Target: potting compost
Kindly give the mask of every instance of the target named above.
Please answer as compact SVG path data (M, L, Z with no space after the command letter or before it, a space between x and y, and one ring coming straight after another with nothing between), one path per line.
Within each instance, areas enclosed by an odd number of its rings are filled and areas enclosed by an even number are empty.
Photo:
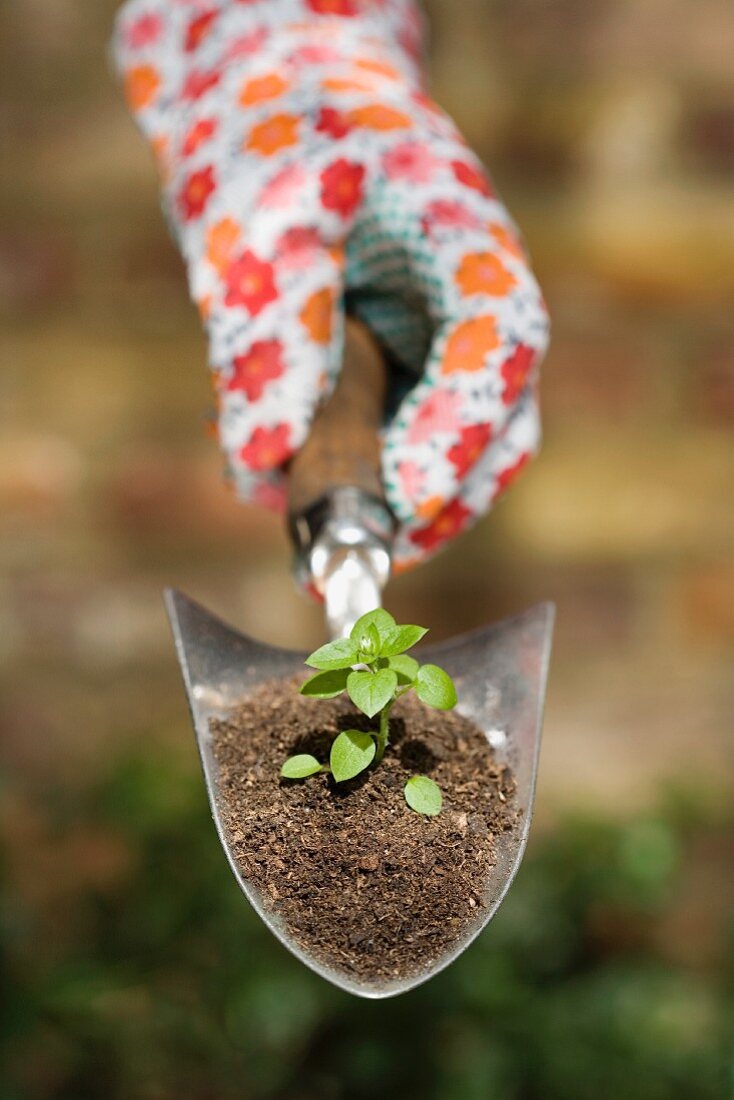
M391 744L381 764L339 785L326 773L297 782L280 778L282 761L296 753L309 753L326 763L333 738L345 728L371 729L373 724L342 698L328 701L306 699L297 692L302 678L264 683L238 708L211 723L222 802L222 821L240 871L260 892L265 906L283 923L294 940L327 965L364 981L404 978L426 969L452 948L481 916L485 882L494 860L495 838L514 828L518 814L511 771L497 761L482 729L457 712L437 713L410 694L396 704L391 721ZM419 774L433 778L443 791L443 810L437 817L423 817L406 806L403 791L407 779Z

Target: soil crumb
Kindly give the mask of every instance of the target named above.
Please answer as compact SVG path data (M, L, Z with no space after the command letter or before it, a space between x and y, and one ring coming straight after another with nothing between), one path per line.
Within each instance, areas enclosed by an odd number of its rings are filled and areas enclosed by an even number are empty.
M298 782L280 779L280 766L290 754L310 753L326 763L334 736L345 728L369 729L376 727L343 698L318 702L299 695L300 678L266 683L241 707L211 724L222 798L224 827L242 873L258 887L266 907L282 920L293 938L323 963L365 983L409 977L443 955L479 917L496 836L515 827L514 781L507 767L496 762L482 729L458 714L432 711L411 694L398 701L391 718L391 744L380 765L339 786L324 773ZM407 779L418 774L431 776L441 787L444 802L441 814L429 819L409 810L402 792Z

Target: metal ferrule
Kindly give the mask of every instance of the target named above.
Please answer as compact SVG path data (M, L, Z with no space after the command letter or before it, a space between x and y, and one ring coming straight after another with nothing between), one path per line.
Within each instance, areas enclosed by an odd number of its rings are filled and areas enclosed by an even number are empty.
M346 636L361 615L381 605L381 593L390 576L392 544L395 526L394 518L382 500L355 487L339 487L321 499L305 513L290 519L290 532L296 550L295 567L296 578L301 584L312 585L324 599L327 624L331 638Z

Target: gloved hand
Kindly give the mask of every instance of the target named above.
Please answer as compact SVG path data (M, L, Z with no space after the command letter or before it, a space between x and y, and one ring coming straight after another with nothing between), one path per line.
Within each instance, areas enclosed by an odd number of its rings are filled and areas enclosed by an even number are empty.
M432 553L489 507L534 452L540 439L534 376L547 339L547 315L512 222L451 120L423 93L420 74L421 22L411 0L128 0L117 21L116 52L130 103L155 149L164 179L167 210L186 260L192 293L206 320L219 405L219 435L240 494L275 507L283 500L283 466L306 439L316 406L330 391L340 367L345 305L371 328L391 361L397 406L383 432L383 476L388 501L399 522L395 565L405 567Z

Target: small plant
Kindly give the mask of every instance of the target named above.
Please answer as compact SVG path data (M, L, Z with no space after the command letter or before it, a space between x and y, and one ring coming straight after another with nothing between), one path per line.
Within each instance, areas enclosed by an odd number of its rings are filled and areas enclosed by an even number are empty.
M306 664L319 671L300 687L301 694L312 698L332 699L346 692L357 708L369 718L378 717L378 728L367 732L351 729L340 732L332 744L329 763L321 764L314 756L303 754L291 757L282 765L281 776L290 779L303 779L318 773L330 772L337 783L352 779L371 765L380 764L389 743L389 720L392 707L401 696L413 690L422 702L437 709L450 710L456 705L457 697L454 683L445 671L433 664L422 665L406 652L420 641L428 631L417 625L398 625L390 614L382 609L376 609L361 617L354 626L349 637L328 643L307 657ZM405 786L405 800L414 811L428 816L436 816L442 808L442 792L434 781L424 776L415 776Z

